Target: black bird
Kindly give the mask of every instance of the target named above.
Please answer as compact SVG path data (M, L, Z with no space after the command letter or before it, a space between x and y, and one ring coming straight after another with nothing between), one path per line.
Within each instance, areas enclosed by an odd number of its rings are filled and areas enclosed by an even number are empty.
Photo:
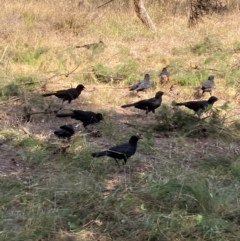
M123 159L123 165L125 165L127 161L128 158L135 154L135 153L137 149L137 143L140 138L139 136L136 136L132 135L128 143L124 143L119 145L114 146L106 150L100 152L92 153L92 156L95 157L108 156L114 158L119 167L120 166L118 160L119 158L119 160Z
M170 81L170 75L168 71L167 72L167 67L164 67L160 73L159 76L159 80L161 84L163 84L169 81Z
M52 96L53 95L61 99L62 99L62 106L64 101L68 101L69 105L71 102L71 101L77 98L78 98L78 97L85 88L82 84L79 84L76 88L72 88L64 90L61 90L54 92L43 94L41 95L44 97Z
M55 132L54 130L54 134L60 138L62 138L70 140L71 136L75 134L75 131L72 125L62 125L64 126L60 126L59 129L58 128Z
M150 78L149 74L145 74L144 79L139 81L139 82L129 87L130 92L131 91L136 90L138 94L139 91L146 91L149 87L150 89Z
M147 115L150 111L151 112L155 113L155 109L156 109L161 105L162 101L162 95L165 93L161 91L158 91L155 96L154 98L147 99L143 100L130 104L123 105L120 107L124 108L131 107L133 106L138 109L145 110Z
M103 41L99 41L98 43L92 43L79 46L76 46L76 48L83 48L90 49L94 50L101 47L101 48L104 47L105 47L105 45Z
M194 88L196 90L202 90L202 94L206 93L204 92L209 92L211 96L212 94L212 89L214 86L215 85L214 80L214 75L210 75L208 78L208 80L203 83L201 83L203 84Z
M101 113L97 113L97 114L91 111L75 110L73 110L72 113L62 113L55 115L58 117L72 117L70 118L75 119L81 121L83 124L84 128L90 124L98 123L99 122L104 119Z
M217 97L213 96L211 96L208 100L192 101L185 102L179 103L174 103L174 105L179 106L184 106L192 110L194 110L195 113L199 111L200 110L204 110L208 108L208 107L213 105L218 99Z

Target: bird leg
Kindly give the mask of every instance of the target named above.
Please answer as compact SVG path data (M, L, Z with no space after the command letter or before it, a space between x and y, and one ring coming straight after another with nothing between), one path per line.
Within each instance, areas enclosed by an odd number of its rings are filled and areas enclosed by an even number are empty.
M86 130L86 132L90 133L93 132L89 129L88 129L86 125L83 125L85 130Z
M60 109L61 111L63 109L63 105L64 101L63 99Z
M47 113L49 109L50 111L52 102L50 103L49 103L48 107L43 111L46 113Z
M148 107L146 110L146 116L149 112Z
M119 168L120 168L120 165L117 159L115 157L114 159L116 162Z
M127 161L127 159L125 155L124 157L123 166L126 165Z

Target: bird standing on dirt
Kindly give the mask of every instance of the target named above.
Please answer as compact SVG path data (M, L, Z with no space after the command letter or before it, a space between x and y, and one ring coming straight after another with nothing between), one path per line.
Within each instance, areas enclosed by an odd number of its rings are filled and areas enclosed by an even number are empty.
M75 110L74 110L70 113L60 113L55 116L60 117L72 117L70 118L78 120L82 122L85 129L89 124L91 124L97 123L104 119L101 113L97 113L97 114L91 111Z
M150 78L149 74L145 74L144 79L139 81L139 82L129 87L129 90L132 91L136 90L138 94L139 91L146 91L149 87L150 89L151 84L150 83Z
M214 75L210 75L208 78L208 80L203 83L201 83L203 84L194 88L196 90L202 90L202 95L206 92L207 92L211 93L209 94L212 95L212 89L214 86L215 85L214 80Z
M167 72L167 67L164 67L161 72L160 71L159 78L160 84L163 84L170 81L170 75L168 71Z
M130 104L122 105L121 107L123 108L132 107L132 106L138 109L145 110L147 115L149 112L155 113L155 109L156 109L161 105L162 101L162 95L165 93L161 91L158 91L155 96L154 98L147 99L143 100Z
M55 132L54 130L54 134L60 138L62 138L70 140L71 136L75 134L75 131L72 125L62 125L64 126L60 126L59 129L58 128Z
M184 106L192 110L196 113L201 110L205 110L209 107L213 105L218 99L217 97L213 96L211 96L208 100L192 101L185 102L179 103L175 103L172 105L180 106Z
M44 97L52 96L53 95L61 99L62 99L62 107L64 101L68 101L69 105L71 102L71 101L77 98L78 98L81 93L85 88L82 84L79 84L76 88L72 88L64 90L61 90L54 92L43 94L41 95Z
M135 153L137 149L137 143L140 138L139 136L136 136L132 135L128 143L124 143L119 145L114 146L106 150L100 152L92 153L92 156L95 157L108 156L115 159L115 160L119 167L120 167L118 160L119 158L119 160L123 159L123 165L126 165L128 158L135 154Z

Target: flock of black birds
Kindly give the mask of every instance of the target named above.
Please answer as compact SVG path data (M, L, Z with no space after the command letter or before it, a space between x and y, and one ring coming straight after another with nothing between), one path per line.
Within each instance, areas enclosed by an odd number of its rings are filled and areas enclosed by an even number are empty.
M96 157L107 156L113 158L119 166L118 160L123 160L123 165L125 165L129 157L135 154L137 147L138 140L140 139L140 136L133 135L127 143L120 144L103 151L92 153L92 157ZM214 76L210 75L207 81L203 82L200 86L193 88L196 90L202 90L202 94L209 92L211 96L208 100L200 100L190 101L179 103L174 102L175 106L184 106L194 111L194 113L198 113L199 111L203 111L211 106L218 100L216 96L212 96L212 90L215 84L214 81ZM55 116L60 118L65 117L69 117L78 120L83 123L83 127L86 128L88 125L98 123L104 120L103 114L99 113L95 113L91 111L76 110L72 110L71 113L59 113ZM141 110L144 110L147 115L150 112L154 113L157 108L161 106L162 101L162 97L165 93L159 90L155 95L155 97L138 101L130 104L126 104L121 106L123 108L134 107ZM53 92L44 94L41 95L44 97L51 96L53 95L61 99L62 99L62 103L61 110L63 105L66 100L70 104L72 100L73 100L79 97L81 93L85 88L81 83L76 88L72 88ZM54 133L58 137L70 140L71 137L75 134L75 130L73 126L69 124L60 126ZM136 90L137 94L140 91L145 91L151 87L149 74L145 74L144 79L139 81L133 85L129 87L129 90L132 91ZM159 81L161 85L171 80L171 76L167 70L167 67L164 67L159 75Z

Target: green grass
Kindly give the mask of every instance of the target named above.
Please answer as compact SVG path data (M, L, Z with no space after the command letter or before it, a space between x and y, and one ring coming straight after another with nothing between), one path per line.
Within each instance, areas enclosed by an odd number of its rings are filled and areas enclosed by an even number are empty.
M217 51L222 51L222 43L217 39L211 36L210 37L206 37L200 42L192 46L191 47L190 49L193 54L201 55L204 54L208 54L215 53Z
M186 6L169 4L165 7L146 1L147 10L157 25L157 32L151 32L141 25L130 6L115 1L97 11L98 2L85 1L84 7L77 0L67 4L63 1L47 3L30 1L4 7L1 16L4 29L0 46L1 51L0 60L1 75L0 92L0 135L5 137L0 146L0 240L7 241L39 240L44 241L107 241L111 240L166 241L170 240L233 241L238 240L240 235L239 183L240 177L239 147L240 125L238 119L238 93L240 76L237 51L239 51L238 30L235 25L237 13L214 15L193 29L188 29L185 14ZM22 121L24 113L58 109L62 101L55 97L42 98L41 93L74 86L81 82L88 88L70 105L64 102L64 108L90 110L103 113L105 121L90 127L100 132L101 137L95 137L81 127L69 143L58 140L53 134L53 130L63 124L76 122L69 118L59 120L54 114L42 113L32 116L30 122ZM176 108L173 103L197 98L192 87L204 82L210 74L215 74L216 86L214 93L220 100L199 119L189 110L183 107ZM92 158L91 153L127 141L130 136L138 133L142 135L136 154L129 159L126 166L118 168L114 160L108 157ZM164 91L163 102L155 115L150 113L147 118L144 112L133 109L121 110L120 105L151 97L159 90ZM128 90L128 85L143 77L145 73L151 74L152 88L138 97ZM166 65L174 80L168 85L158 85L158 73ZM101 40L106 44L106 48L94 49L75 49L76 45L92 43ZM178 94L172 94L168 89L172 83L182 91ZM20 96L20 101L11 101L12 96ZM172 15L172 11L177 7L176 14ZM5 170L8 162L10 170ZM207 95L198 98L207 99Z
M14 96L18 96L22 94L23 89L18 85L14 82L12 82L2 87L0 91L1 91L0 94L1 99L4 100L8 99L10 97Z
M34 65L40 64L41 61L43 61L43 57L42 56L48 52L49 48L50 47L41 46L37 47L33 46L29 46L28 44L24 45L19 45L18 47L18 51L15 52L13 58L12 58L14 62L25 64Z
M237 190L237 185L239 178L239 161L234 154L229 153L229 157L217 156L214 149L207 152L204 160L198 160L197 156L190 156L192 164L199 163L196 169L188 170L184 163L187 153L179 155L180 145L189 148L190 142L185 138L177 138L179 146L173 147L171 160L164 148L155 144L154 130L150 128L139 143L138 154L130 159L128 166L123 173L117 167L115 161L109 158L91 159L91 152L95 150L85 135L78 133L73 139L66 153L54 152L63 146L63 143L26 135L13 130L2 130L0 134L5 136L21 153L21 157L25 160L26 174L20 179L13 176L1 176L1 194L1 240L15 240L16 235L19 240L35 239L52 240L69 240L60 235L61 230L71 234L71 240L87 240L89 227L93 230L93 234L104 238L104 230L108 230L108 235L114 238L124 235L124 237L131 238L133 234L138 235L140 240L153 240L184 238L194 239L201 237L212 240L233 240L239 232L236 220L238 216L234 213L238 210L237 201L239 197ZM107 120L102 126L104 138L110 138L115 143L125 141L119 135L115 125L108 129L110 124ZM128 172L138 167L147 169L143 172ZM179 168L174 167L170 160L184 165ZM187 127L193 128L183 119ZM150 158L153 163L148 167Z

